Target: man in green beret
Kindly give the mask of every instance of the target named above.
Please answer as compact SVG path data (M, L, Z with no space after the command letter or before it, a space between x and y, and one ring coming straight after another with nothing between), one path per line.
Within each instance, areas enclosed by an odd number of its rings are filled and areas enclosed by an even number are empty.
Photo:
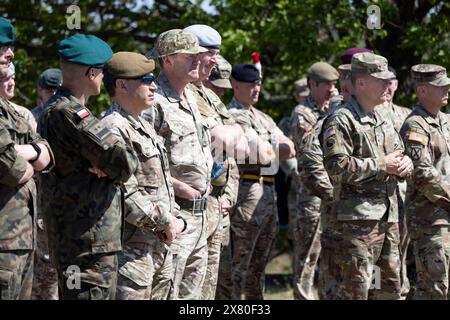
M321 138L324 157L324 165L330 177L339 176L339 184L334 186L336 190L335 197L338 200L332 203L335 221L329 228L341 237L334 239L337 250L334 254L335 263L340 266L340 280L337 286L336 299L368 299L372 281L372 276L375 271L375 287L371 298L380 299L401 299L401 281L400 272L398 208L397 183L412 173L413 166L411 159L404 152L402 141L392 122L377 111L376 107L387 100L387 93L389 82L393 75L389 70L386 58L372 53L357 53L352 57L351 76L353 95L351 100L329 117L324 123Z
M296 218L289 222L293 224L294 236L294 299L314 299L312 292L315 270L321 249L320 242L320 235L321 231L320 218L321 197L327 194L320 195L303 183L301 178L305 171L301 161L301 143L305 134L311 132L319 120L328 115L330 100L335 93L335 86L339 75L337 70L326 62L316 62L309 67L307 74L307 82L310 93L303 103L299 104L292 113L290 123L290 135L296 145L297 155L297 162L299 179L295 185L297 194L296 205Z
M186 88L189 83L198 80L200 63L198 54L209 50L199 46L197 38L191 33L178 29L174 29L161 33L157 38L154 49L151 55L158 58L161 71L157 79L158 88L155 101L155 107L144 111L143 115L154 127L157 133L163 137L168 154L170 168L176 203L181 207L180 214L187 222L188 228L187 232L180 234L171 245L175 269L171 299L201 299L202 289L206 274L208 253L207 242L206 215L207 199L211 189L211 174L213 163L211 151L211 141L209 129L198 110L196 93Z
M36 202L36 185L32 175L39 172L50 170L54 164L52 152L47 142L39 136L22 115L4 98L0 96L0 282L0 300L30 299L33 279L33 266L35 243L35 220L37 207ZM2 78L8 75L14 55L12 45L15 39L14 29L9 20L0 17L0 74Z
M412 241L416 265L416 287L414 299L428 299L445 300L449 299L450 237L450 132L450 124L447 115L439 111L448 104L448 97L450 80L444 67L432 64L420 64L412 67L411 71L415 86L418 102L413 108L411 113L402 127L400 132L405 144L406 152L411 158L414 164L414 172L412 179L408 180L407 197L408 231Z
M178 214L168 163L167 154L161 137L157 135L153 127L139 115L142 111L154 106L154 96L157 88L153 74L154 62L141 54L130 52L119 52L114 54L111 60L107 63L104 80L105 86L113 102L102 121L112 132L134 150L139 160L137 168L124 184L125 195L124 212L125 217L123 250L119 254L119 273L116 300L130 300L167 299L170 291L174 272L171 253L168 246L185 227L182 217L176 218Z
M41 117L38 126L39 132L46 137L54 150L56 165L52 175L46 175L43 180L44 213L52 257L58 272L60 299L115 299L117 272L117 254L122 248L121 241L122 219L122 201L120 184L128 180L136 169L137 159L133 151L122 142L103 124L93 115L86 105L90 97L100 94L104 65L112 58L112 50L104 41L92 35L77 34L59 42L60 63L63 79L63 83L54 96L48 101L48 105Z

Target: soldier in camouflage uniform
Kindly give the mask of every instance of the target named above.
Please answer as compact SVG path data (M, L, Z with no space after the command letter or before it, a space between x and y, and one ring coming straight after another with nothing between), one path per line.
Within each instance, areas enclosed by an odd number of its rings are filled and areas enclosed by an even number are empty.
M106 112L102 121L115 135L124 140L137 154L139 161L138 167L129 180L124 183L125 197L124 214L125 218L123 251L118 254L119 270L116 300L130 300L167 299L171 288L173 273L172 256L168 246L184 228L184 221L175 217L177 213L166 151L161 137L157 135L152 126L139 115L142 111L153 106L156 86L152 72L154 68L154 61L140 54L131 52L117 52L107 64L104 81L107 90L114 103Z
M294 110L291 116L290 126L290 134L293 140L296 144L298 169L301 180L298 185L296 206L297 208L297 216L295 220L294 235L294 276L293 280L294 296L295 299L314 299L312 292L315 271L320 252L320 215L321 201L320 197L313 193L306 187L304 181L308 178L302 177L304 168L300 159L302 149L300 145L305 134L312 130L318 121L322 118L327 115L330 99L333 95L336 82L339 76L337 70L327 63L323 62L317 62L310 66L308 70L308 85L310 90L310 94L303 103L298 105Z
M264 283L264 272L270 256L270 252L276 236L278 223L278 218L273 176L278 170L277 161L265 155L266 151L260 152L250 152L257 159L250 159L248 165L238 161L241 180L240 181L237 204L231 218L233 257L232 271L233 291L232 299L239 299L258 300L263 299ZM284 160L294 157L295 153L292 141L285 136L270 117L253 106L258 100L261 84L261 78L258 70L254 65L244 64L233 65L231 78L234 94L233 101L228 105L230 112L244 129L251 146L254 141L258 145L260 140L265 143L272 149L268 149L272 154L279 151L279 159ZM272 139L280 146L278 150L270 145ZM262 168L262 165L271 164L271 168Z
M52 152L47 142L38 135L23 116L19 114L11 104L4 98L0 96L0 220L0 300L30 299L32 287L34 254L36 235L35 225L36 221L36 185L32 174L45 170L49 170L54 164ZM15 39L14 29L9 20L0 17L0 77L3 78L7 76L9 66L14 56L12 45Z
M222 197L228 202L226 207L222 207L222 237L217 286L215 300L230 300L232 291L231 271L232 263L232 256L230 236L230 217L229 213L233 211L237 198L237 193L239 185L239 171L236 162L233 157L229 162L229 166L228 177ZM232 68L228 61L218 53L216 65L212 69L208 80L203 82L204 86L210 89L221 99L226 89L231 89L230 77ZM222 114L221 118L228 113L225 106L220 108ZM225 118L228 123L234 122L233 118Z
M52 175L47 175L43 180L43 213L47 227L51 254L58 272L59 284L59 294L61 299L115 299L117 280L117 254L122 248L121 240L122 220L122 198L119 184L128 180L137 167L137 159L133 152L94 116L85 106L90 96L99 94L103 77L103 65L113 56L110 47L100 39L91 35L78 34L60 41L58 51L64 81L56 95L51 98L38 124L38 131L49 140L55 155L56 165Z
M200 299L202 295L202 287L206 276L208 251L206 218L207 198L210 192L211 172L213 162L210 143L210 134L206 124L199 113L197 105L197 93L186 88L189 83L197 80L199 76L199 54L208 50L199 46L197 38L192 34L179 29L172 29L159 35L151 55L157 58L162 71L157 78L158 94L155 100L155 108L149 109L143 112L144 117L153 125L157 133L163 137L168 152L170 169L175 195L175 201L181 208L180 215L187 220L188 228L171 245L175 270L171 299Z
M346 105L330 116L323 127L323 138L324 164L329 176L339 175L339 190L333 208L336 213L336 232L341 235L339 252L335 256L336 262L340 265L342 280L337 291L337 299L368 299L374 265L378 266L382 272L376 274L375 284L380 284L372 298L401 299L400 261L399 250L398 203L396 190L398 180L410 174L413 168L411 159L403 153L403 144L391 121L387 121L375 108L387 99L387 88L393 75L388 69L386 58L370 53L358 53L352 57L351 72L353 88L353 97Z
M202 290L202 300L211 300L215 298L218 276L222 241L224 237L222 224L237 200L238 178L238 170L234 155L234 144L239 141L240 146L247 145L246 141L242 142L238 140L244 138L243 131L235 121L217 95L202 84L207 80L217 60L217 56L221 43L221 35L214 29L205 25L192 25L183 30L193 33L197 37L200 46L209 51L200 54L199 79L187 87L193 91L197 92L197 107L211 132L212 146L212 153L215 159L213 170L220 170L212 180L213 189L208 198L207 216L208 226L207 231L208 253L208 264L205 281ZM242 149L236 151L242 154Z
M416 263L417 282L414 299L435 299L444 300L449 299L450 237L449 223L450 198L450 124L447 116L439 110L447 105L450 81L444 67L430 64L420 64L411 67L412 77L415 82L416 92L419 102L414 108L401 129L401 135L405 144L406 152L412 158L414 165L414 175L408 182L407 194L408 230L412 241Z

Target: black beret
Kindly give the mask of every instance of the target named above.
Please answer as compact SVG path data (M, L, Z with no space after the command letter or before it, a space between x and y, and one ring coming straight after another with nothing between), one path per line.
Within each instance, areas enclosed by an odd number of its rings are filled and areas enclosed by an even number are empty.
M250 64L235 64L237 65L233 65L231 75L235 80L243 82L253 83L257 81L261 80L260 74L259 71L254 65Z

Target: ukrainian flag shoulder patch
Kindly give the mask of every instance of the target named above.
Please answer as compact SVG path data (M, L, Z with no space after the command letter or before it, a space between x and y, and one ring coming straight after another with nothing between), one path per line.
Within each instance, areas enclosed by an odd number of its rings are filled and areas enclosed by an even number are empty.
M334 128L334 126L329 127L324 133L324 137L323 135L324 140L326 140L330 137L336 134L336 132Z
M410 130L408 133L408 140L414 142L420 143L424 145L426 145L428 137L425 133L414 130Z

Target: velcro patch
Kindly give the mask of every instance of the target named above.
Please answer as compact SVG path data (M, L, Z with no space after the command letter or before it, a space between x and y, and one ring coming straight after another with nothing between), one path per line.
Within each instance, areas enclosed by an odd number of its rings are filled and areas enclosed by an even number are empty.
M408 140L411 141L421 143L422 145L426 145L427 139L428 138L427 135L421 132L410 130L408 133Z
M80 110L76 112L77 116L81 119L83 119L90 115L90 112L85 108L84 108L80 109Z
M422 148L416 147L412 147L411 152L411 156L412 160L415 160L416 161L420 159L421 158Z
M336 132L333 126L331 126L331 127L327 129L324 133L323 140L324 138L324 141L328 139L330 137L336 134Z

